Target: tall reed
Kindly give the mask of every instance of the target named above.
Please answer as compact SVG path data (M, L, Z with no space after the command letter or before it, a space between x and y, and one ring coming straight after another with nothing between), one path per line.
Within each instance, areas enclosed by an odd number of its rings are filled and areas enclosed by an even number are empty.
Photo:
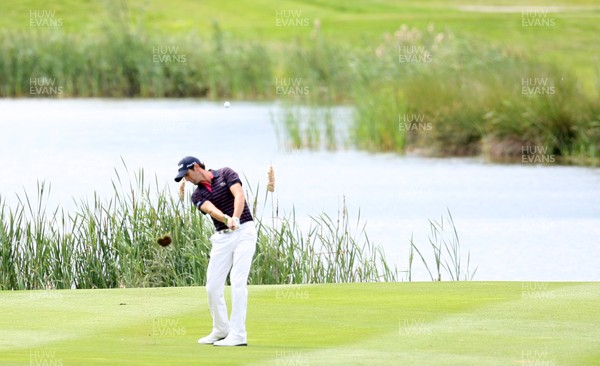
M95 193L91 199L79 199L74 210L66 211L60 208L47 212L48 185L40 182L35 199L26 193L12 207L0 196L0 289L101 288L204 285L210 249L210 237L214 231L213 223L191 205L188 191L182 200L165 186L161 188L156 177L153 182L147 182L143 169L131 173L124 164L124 173L116 170L116 177L113 181L113 194L109 197L101 197ZM306 229L297 223L294 214L279 219L277 207L266 219L262 219L267 206L262 202L263 209L256 214L259 238L250 280L254 284L311 283L363 281L396 281L396 274L386 262L383 251L370 242L358 220L356 230L350 227L347 209L343 208L336 220L324 213L312 218L310 228ZM171 235L173 242L167 249L158 245L155 239L167 233ZM255 209L261 206L257 192L248 196ZM265 198L273 195L273 191L265 190Z
M283 106L277 115L271 114L271 122L273 125L280 145L289 150L308 149L318 150L323 149L330 150L334 150L347 145L347 134L342 130L351 126L351 121L344 121L334 120L338 117L331 107L315 106L311 107L286 104L281 105Z
M464 262L459 238L455 223L449 208L448 211L448 217L445 224L443 215L439 221L435 220L429 220L430 228L430 233L428 240L433 256L433 263L429 262L415 243L412 237L410 241L408 275L409 282L412 278L412 267L414 258L416 253L425 267L432 281L442 281L442 273L445 273L451 281L469 280L473 279L477 271L478 267L471 269L470 256L470 252L467 252L466 265ZM450 232L446 229L450 226Z

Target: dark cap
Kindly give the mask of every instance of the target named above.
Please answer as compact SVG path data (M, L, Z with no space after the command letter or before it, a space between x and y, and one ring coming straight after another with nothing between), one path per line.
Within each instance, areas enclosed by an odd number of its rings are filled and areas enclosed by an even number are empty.
M200 160L195 157L189 156L185 157L179 161L178 165L179 167L178 172L175 178L176 183L181 181L183 177L185 177L189 169L193 168L194 164L198 164L201 168L205 169L205 166Z

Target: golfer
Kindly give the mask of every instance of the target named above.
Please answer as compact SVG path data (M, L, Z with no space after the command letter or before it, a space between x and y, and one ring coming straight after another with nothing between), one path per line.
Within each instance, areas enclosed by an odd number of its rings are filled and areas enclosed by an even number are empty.
M213 321L212 331L209 335L198 340L202 344L212 344L216 346L247 346L247 336L245 325L247 306L247 282L257 239L257 232L247 203L245 199L240 178L235 171L227 167L216 170L205 170L205 165L195 157L186 156L179 163L179 169L174 181L179 182L184 178L197 186L192 196L192 202L198 209L212 217L217 232L210 237L212 245L208 267L206 288L209 306ZM232 296L231 318L229 322L227 308L224 297L224 287L229 271Z

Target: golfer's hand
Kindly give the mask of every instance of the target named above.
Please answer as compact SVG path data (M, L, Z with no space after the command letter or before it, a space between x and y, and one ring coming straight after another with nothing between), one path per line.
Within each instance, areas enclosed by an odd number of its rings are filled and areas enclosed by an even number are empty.
M228 227L233 230L238 229L240 226L240 219L237 217L232 217L228 222Z
M227 215L225 215L226 223L227 227L232 230L239 228L240 224L239 218L235 217L231 217Z

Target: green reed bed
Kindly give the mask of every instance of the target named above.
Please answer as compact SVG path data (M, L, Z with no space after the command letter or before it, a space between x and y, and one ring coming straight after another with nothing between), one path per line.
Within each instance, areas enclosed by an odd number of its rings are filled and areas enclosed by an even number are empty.
M321 149L334 150L348 146L348 136L347 130L351 125L344 116L339 114L329 106L315 106L311 107L294 105L289 103L284 103L278 114L271 114L271 121L275 129L280 145L289 150L306 149L304 148L317 150ZM344 119L339 121L338 117Z
M506 48L485 44L473 40L457 39L451 34L403 27L373 50L378 67L370 74L363 77L369 83L360 85L356 99L355 141L357 145L371 150L402 151L406 149L420 149L431 155L472 155L481 153L483 141L494 141L499 144L508 141L519 140L514 152L507 146L500 146L500 154L492 154L493 150L485 150L486 155L492 159L511 154L521 158L522 146L544 146L550 153L568 160L575 150L588 152L591 163L598 163L594 158L600 148L598 124L600 120L600 102L584 93L579 81L567 71L553 64L544 63Z
M171 36L144 31L142 27L117 17L107 22L103 31L91 38L58 30L0 33L0 40L3 50L0 60L0 97L197 97L215 99L281 100L286 110L276 121L291 147L328 148L351 145L363 150L399 152L417 150L429 155L453 156L482 154L492 160L522 160L532 151L541 150L560 163L597 164L600 148L600 99L586 91L584 85L600 85L600 76L596 75L596 83L585 83L559 64L539 59L525 51L501 45L495 45L436 29L433 24L422 30L404 25L389 34L383 35L380 43L351 45L337 42L322 35L316 23L310 35L285 44L244 41L233 37L213 22L213 34L201 36L194 34ZM329 108L335 104L345 104L354 107L354 122L348 126L346 141L337 143L333 126L338 122L326 116L296 112L299 105L311 108Z
M9 206L5 198L0 196L0 289L105 288L204 285L210 249L210 237L214 231L211 221L194 209L187 198L181 199L169 191L167 187L161 188L157 181L147 182L141 169L133 174L133 179L122 180L119 172L113 183L114 191L112 197L102 197L95 195L91 199L77 201L75 209L68 211L59 208L51 212L46 211L49 186L40 183L35 199L26 193L19 199L17 204ZM296 222L294 214L274 220L275 210L268 219L258 219L259 238L250 280L254 284L320 283L341 282L392 281L397 279L397 273L386 262L383 252L369 241L359 221L356 230L348 224L348 212L344 208L337 219L324 214L313 217L309 229L303 228ZM168 232L173 237L173 244L166 248L160 247L155 240ZM261 205L254 199L254 207ZM186 197L191 192L182 192Z
M273 95L272 63L264 45L251 42L227 42L216 23L212 39L203 39L194 34L176 38L164 35L149 35L135 27L108 23L104 32L92 38L79 34L65 34L59 31L21 33L5 31L0 34L0 41L3 51L0 61L0 96L7 97L192 97L261 99Z
M567 70L553 63L539 61L524 52L471 39L459 39L451 33L436 31L434 25L422 30L403 26L393 33L385 36L379 45L358 50L337 45L335 55L330 64L315 56L329 53L324 40L308 44L301 57L282 60L288 74L312 76L301 81L315 88L304 96L285 95L287 101L318 107L330 101L348 102L354 109L354 118L347 134L352 146L369 151L385 151L402 153L415 150L427 155L442 156L469 156L482 154L491 161L537 161L536 156L530 157L529 151L544 151L545 158L552 157L552 162L597 165L600 148L600 101L584 91L583 83ZM318 141L327 140L327 119L320 119L320 124L313 124L290 103L276 122L287 137L287 145L296 148L322 148Z
M114 195L107 202L96 195L90 200L81 200L74 211L67 212L59 208L50 214L44 209L48 191L46 185L40 184L35 208L28 197L12 208L2 201L0 240L3 266L1 288L6 289L136 287L190 285L204 281L209 245L205 239L210 229L202 216L186 213L179 201L168 196L166 190L158 190L157 186L152 189L144 183L143 171L136 175L136 184L124 190L115 185ZM170 232L176 242L175 247L164 249L158 246L156 238L166 232Z
M398 281L397 270L392 268L386 261L384 252L370 241L359 221L356 227L350 227L347 209L343 208L334 219L324 213L316 217L312 217L308 230L302 230L295 222L295 213L286 218L273 218L273 225L265 226L261 220L258 250L252 275L252 282L257 284L264 283L279 283L292 284L317 283Z

